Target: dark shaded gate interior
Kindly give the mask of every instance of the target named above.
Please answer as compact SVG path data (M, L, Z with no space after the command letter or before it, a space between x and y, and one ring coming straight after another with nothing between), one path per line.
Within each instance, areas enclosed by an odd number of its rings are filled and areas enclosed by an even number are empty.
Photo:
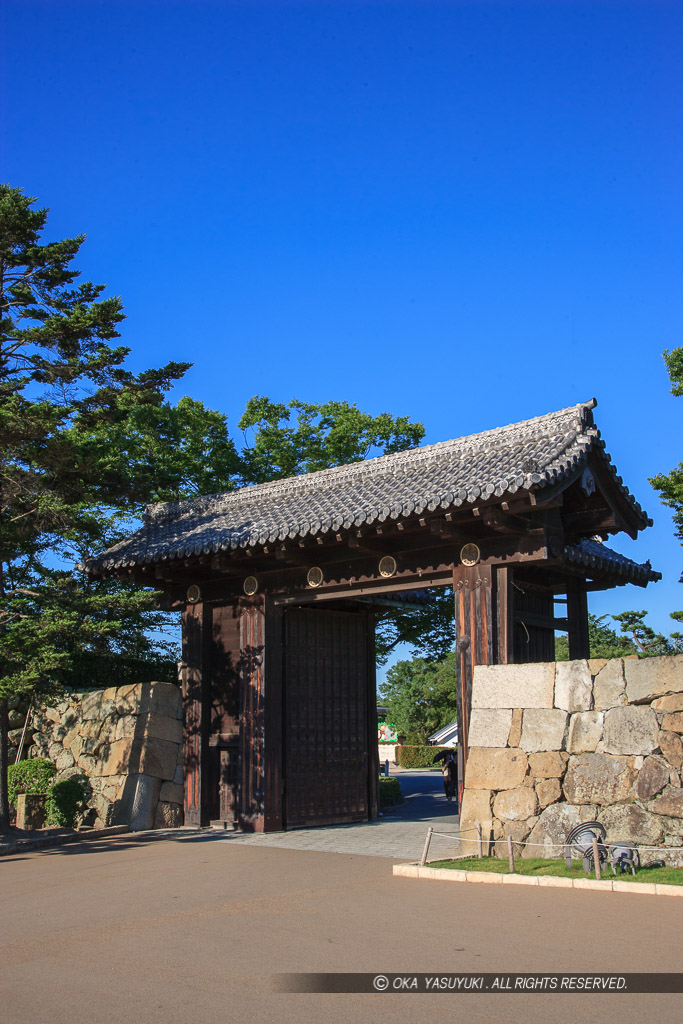
M284 657L285 735L285 819L288 827L329 824L366 819L369 813L368 774L369 750L369 682L366 614L314 608L291 608L284 613L285 631ZM374 692L374 665L371 685Z

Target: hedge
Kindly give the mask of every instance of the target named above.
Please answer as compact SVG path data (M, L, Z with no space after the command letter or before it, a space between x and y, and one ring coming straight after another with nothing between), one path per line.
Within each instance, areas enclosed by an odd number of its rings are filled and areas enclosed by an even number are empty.
M401 745L396 747L396 759L399 766L403 768L428 768L433 766L436 754L444 750L453 750L456 748L450 748L433 745Z
M8 767L8 785L9 803L15 807L18 794L47 794L53 782L57 770L55 765L51 761L39 758L23 760Z
M403 800L400 783L398 779L393 777L380 776L379 781L379 798L381 807L394 805L402 802Z

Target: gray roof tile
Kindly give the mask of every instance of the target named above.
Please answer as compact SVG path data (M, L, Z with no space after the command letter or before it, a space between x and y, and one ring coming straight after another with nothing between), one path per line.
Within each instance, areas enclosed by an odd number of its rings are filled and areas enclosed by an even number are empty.
M426 511L448 510L559 483L585 461L589 452L597 452L607 467L611 463L592 418L594 400L528 420L469 436L291 478L243 488L237 491L148 506L143 528L89 563L90 571L105 572L136 565L320 535L400 519ZM640 530L651 523L611 468L617 486L630 507Z

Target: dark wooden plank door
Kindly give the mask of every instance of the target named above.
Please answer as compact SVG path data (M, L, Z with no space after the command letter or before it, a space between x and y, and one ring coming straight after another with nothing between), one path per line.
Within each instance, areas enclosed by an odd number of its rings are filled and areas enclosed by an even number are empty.
M287 828L363 820L368 817L368 700L367 617L360 613L296 608L285 612L284 758L285 770L285 814Z

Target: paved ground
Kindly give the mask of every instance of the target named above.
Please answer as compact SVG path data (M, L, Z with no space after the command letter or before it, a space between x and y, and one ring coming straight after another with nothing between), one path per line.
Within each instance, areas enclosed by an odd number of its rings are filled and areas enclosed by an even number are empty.
M440 772L414 770L402 771L394 769L392 773L400 778L404 800L403 804L386 809L382 817L374 822L255 835L227 832L220 835L232 844L299 850L356 854L392 858L396 860L415 860L421 857L429 825L439 832L452 833L452 839L434 835L430 845L430 860L442 856L446 857L460 852L457 836L459 819L455 813L455 805L446 801Z
M0 930L0 1017L13 1024L225 1024L237 1022L396 1024L401 1021L455 1020L476 1024L546 1024L553 1019L617 1020L622 1024L675 1024L680 1018L680 995L429 994L299 995L277 993L273 981L278 972L545 971L678 971L681 966L681 900L658 897L446 883L393 878L389 858L274 848L223 840L214 834L177 833L164 837L147 834L71 845L0 860L1 923Z

